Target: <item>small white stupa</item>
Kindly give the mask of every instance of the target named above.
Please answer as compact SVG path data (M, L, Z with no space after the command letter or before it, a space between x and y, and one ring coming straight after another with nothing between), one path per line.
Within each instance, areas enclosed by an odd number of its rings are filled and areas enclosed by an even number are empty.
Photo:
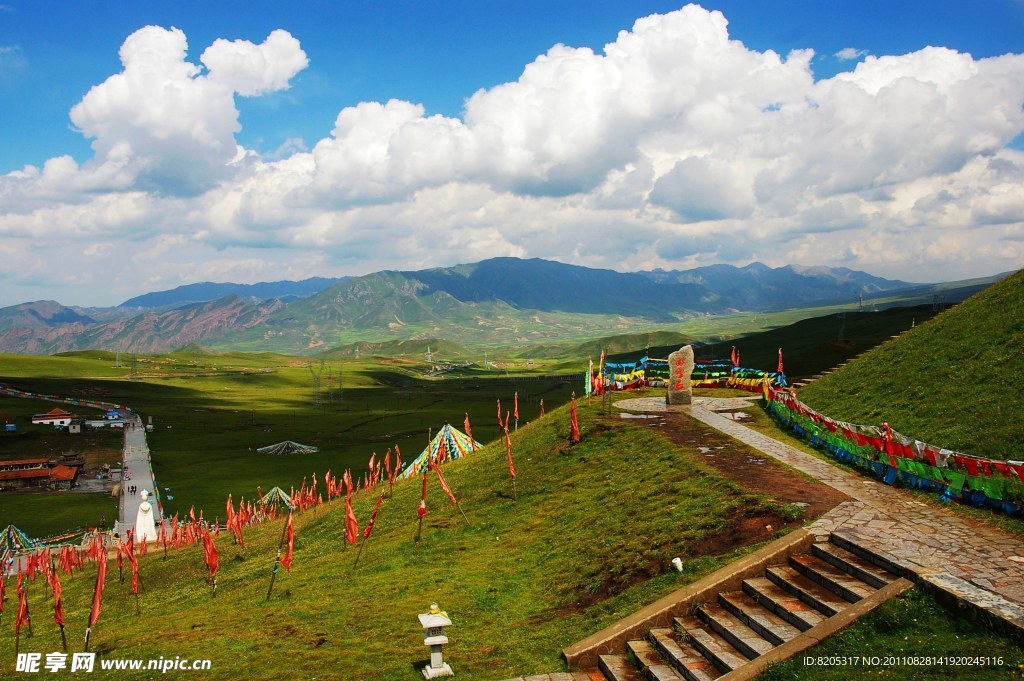
M135 541L139 542L152 541L157 539L154 516L152 505L148 500L148 491L144 489L141 492L142 501L138 509L135 525Z

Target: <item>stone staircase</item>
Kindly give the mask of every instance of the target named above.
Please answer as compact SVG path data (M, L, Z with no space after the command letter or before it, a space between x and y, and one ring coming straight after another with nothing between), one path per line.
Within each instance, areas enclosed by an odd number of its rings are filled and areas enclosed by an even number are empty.
M912 587L912 583L900 577L901 568L833 534L829 542L804 542L785 554L778 554L737 580L720 579L713 588L687 598L686 610L670 618L658 617L650 627L632 627L621 651L596 655L597 668L608 681L732 680L751 678L773 662L781 661L821 641L894 595Z

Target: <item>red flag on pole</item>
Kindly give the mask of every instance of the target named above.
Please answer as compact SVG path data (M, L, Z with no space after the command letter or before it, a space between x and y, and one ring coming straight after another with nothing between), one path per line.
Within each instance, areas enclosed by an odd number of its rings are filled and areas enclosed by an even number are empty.
M519 418L518 401L518 393L517 390L514 394L514 398L513 417L517 422Z
M398 446L396 443L395 447L396 463L396 476L397 478L397 473L401 471L402 469L401 454Z
M386 453L384 462L384 466L387 478L390 484L393 482L392 478L391 459L391 449L389 448Z
M204 548L204 555L205 561L209 569L211 579L215 579L219 565L219 555L213 538L208 531L203 536Z
M740 363L740 357L737 348L733 345L731 353L731 362L734 367L739 367Z
M368 539L372 532L379 510L384 498L384 493L383 490L379 497L367 526L365 527L363 538Z
M784 373L783 366L783 353L782 348L778 348L778 356L777 373L782 374Z
M51 587L53 591L54 603L54 619L56 624L61 627L65 626L62 602L62 589L57 571L53 571L51 578Z
M349 491L346 498L346 540L350 545L354 545L358 542L359 530L358 523L353 511L352 504L351 486L349 483Z
M434 466L434 470L438 479L442 489L452 502L453 504L458 505L458 503L455 497L444 478L438 466Z
M501 411L500 399L498 399L497 402L497 418L499 426L501 428L503 424L502 420Z
M15 624L16 635L20 635L20 630L23 625L30 625L30 620L28 611L27 596L27 591L23 584L23 575L19 572L16 591L19 601Z
M285 555L282 557L281 562L289 572L292 564L294 544L294 530L292 513L290 509L286 523L286 548Z
M419 518L422 519L427 513L426 503L427 487L427 473L424 471L422 483L421 498L417 513Z
M541 398L540 403L539 417L543 417L545 413L544 406L544 402Z
M134 534L133 530L127 530L127 553L128 559L131 565L132 573L131 587L132 593L137 594L139 591L139 581L138 564L134 549Z
M472 437L471 429L470 424L470 420L467 412L465 413L464 428L466 434L470 441L471 451L475 451L475 443Z
M106 554L104 550L98 558L98 566L97 577L89 620L89 628L93 627L100 616L102 596L105 584L105 576L107 560Z
M505 441L507 458L510 474L513 480L516 476L512 455L512 448L508 426L509 422L508 414L507 414L503 428L503 433Z
M574 393L571 400L570 415L570 444L575 444L580 442L581 438L578 423L575 396Z

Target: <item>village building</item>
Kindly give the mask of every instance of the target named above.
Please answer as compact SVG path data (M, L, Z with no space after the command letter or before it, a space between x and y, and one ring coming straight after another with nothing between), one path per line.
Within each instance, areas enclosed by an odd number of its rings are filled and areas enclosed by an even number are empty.
M45 414L32 415L32 424L37 425L69 426L73 418L72 414L60 408L56 408Z
M77 482L80 465L56 465L47 458L33 458L27 459L4 461L0 461L0 490L35 488L66 489L71 489Z

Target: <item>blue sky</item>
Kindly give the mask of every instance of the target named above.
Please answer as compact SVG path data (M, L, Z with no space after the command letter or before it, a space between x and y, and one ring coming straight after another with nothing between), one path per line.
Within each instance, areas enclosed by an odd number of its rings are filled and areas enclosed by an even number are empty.
M498 255L536 256L619 270L751 262L845 265L903 279L927 280L985 274L1021 265L1021 218L1015 203L1021 103L1020 61L988 62L967 88L969 64L1024 50L1023 2L707 2L703 8L721 11L739 48L716 58L725 43L703 11L681 19L681 2L151 2L147 3L0 1L0 231L7 243L0 269L0 305L46 297L77 304L108 304L141 292L202 279L248 281L451 264ZM293 38L276 56L295 60L285 75L244 75L264 79L254 95L234 87L217 111L189 111L199 129L208 124L218 140L192 139L155 111L142 122L131 103L155 95L140 85L120 104L111 104L112 86L86 102L86 93L124 69L117 51L133 33L148 25L180 29L189 46L185 63L200 65L200 55L218 39L260 44L276 29ZM677 17L645 32L634 46L642 64L620 50L621 74L652 79L644 111L607 112L633 96L597 79L574 95L602 109L577 112L596 138L581 127L557 128L575 105L554 95L572 89L574 67L587 79L611 66L601 51L643 16ZM978 119L1005 105L1006 114L973 127L971 112L953 111L929 123L938 151L911 144L903 155L883 158L887 139L906 139L916 117L934 118L939 100L906 84L910 79L936 87L945 101L1002 88ZM760 120L742 102L762 97L756 71L770 49L790 68L762 96L778 97L784 113L815 99L814 109L845 106L840 117L778 126L763 100ZM883 58L878 69L855 80L870 97L827 101L835 75L851 71L866 58ZM53 273L38 241L57 232L65 243L66 270ZM422 106L422 110L355 110L357 103L393 100ZM841 161L858 122L862 114L866 153ZM331 136L337 116L345 108L352 112L349 143ZM354 144L371 137L392 155L368 160ZM764 140L802 134L817 131L781 150L761 148ZM696 127L728 119L736 128L715 130L705 146ZM507 97L479 97L475 112L467 117L467 100L480 90L500 94L516 83ZM231 140L249 154L227 174ZM549 51L557 44L592 48L594 56ZM800 79L792 50L812 50ZM694 88L690 99L677 99L670 78ZM230 197L279 198L282 209ZM835 143L834 168L814 151ZM547 53L533 80L521 78L527 66ZM949 48L945 59L919 52L927 46ZM502 142L482 134L489 126L503 126ZM84 133L68 114L80 103ZM257 186L256 177L274 177L273 190ZM725 102L716 119L699 112ZM689 68L708 75L687 85ZM656 47L666 35L681 48ZM984 253L959 253L968 242ZM231 132L233 102L240 131ZM103 141L95 154L87 134Z

